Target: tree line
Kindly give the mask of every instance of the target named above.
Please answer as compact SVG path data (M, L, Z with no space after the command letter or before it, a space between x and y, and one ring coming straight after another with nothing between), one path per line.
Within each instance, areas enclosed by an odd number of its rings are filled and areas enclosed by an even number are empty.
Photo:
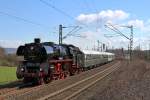
M6 66L13 67L17 66L18 61L17 58L16 54L8 54L6 53L4 48L0 47L0 66Z

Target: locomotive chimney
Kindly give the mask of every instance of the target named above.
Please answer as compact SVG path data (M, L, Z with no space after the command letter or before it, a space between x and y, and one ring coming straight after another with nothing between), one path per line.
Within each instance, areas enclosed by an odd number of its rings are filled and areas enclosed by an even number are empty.
M34 43L40 43L40 38L35 38L34 41Z

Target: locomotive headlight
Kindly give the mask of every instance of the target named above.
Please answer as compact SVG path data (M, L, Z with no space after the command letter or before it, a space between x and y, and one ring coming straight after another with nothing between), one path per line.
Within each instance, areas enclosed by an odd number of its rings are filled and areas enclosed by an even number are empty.
M40 68L40 72L44 71L42 70L44 69Z
M20 69L22 73L23 71L24 73L25 69L23 67Z
M55 70L55 66L54 65L50 65L50 70L53 72Z
M54 69L54 66L49 67L52 69Z

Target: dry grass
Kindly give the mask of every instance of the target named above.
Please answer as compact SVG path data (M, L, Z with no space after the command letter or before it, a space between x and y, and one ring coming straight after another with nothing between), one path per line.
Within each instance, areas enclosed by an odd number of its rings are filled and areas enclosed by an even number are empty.
M150 64L142 60L135 60L129 65L125 65L127 66L122 65L121 69L120 69L114 73L109 86L107 87L102 91L96 94L93 98L93 100L100 98L100 100L150 100L150 94L149 96L150 90Z

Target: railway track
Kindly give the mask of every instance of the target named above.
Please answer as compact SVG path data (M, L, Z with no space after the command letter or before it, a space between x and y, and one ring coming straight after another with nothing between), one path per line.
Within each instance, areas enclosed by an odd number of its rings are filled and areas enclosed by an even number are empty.
M87 84L88 83L95 84L90 82L94 82L98 77L100 78L105 77L104 74L107 76L106 73L109 74L109 71L111 74L111 71L115 70L120 62L119 63L113 62L114 63L106 64L108 65L101 67L105 69L101 70L100 69L102 68L98 68L98 70L93 69L93 72L92 70L89 72L84 72L87 74L78 76L80 77L81 76L85 76L80 79L74 79L76 76L73 78L69 78L71 79L56 82L56 81L46 85L42 85L34 87L28 87L21 89L17 89L18 85L12 88L0 89L1 94L0 95L0 100L2 99L3 100L7 99L10 100L29 100L29 99L31 100L40 98L39 100L51 99L54 100L62 100L62 98L67 99L66 97L71 96L70 94L71 94L75 93L71 91L76 91L82 87L86 86ZM53 87L56 83L60 83L58 84L56 85L59 86L55 93L55 86ZM71 83L68 81L72 81L71 84L73 85L67 84L66 85L63 83L67 82ZM59 88L61 83L61 85L62 88ZM52 92L48 91L50 90L54 91ZM84 77L87 76L88 76L88 78ZM48 94L50 93L51 93L50 96ZM89 84L89 86L87 88L91 86ZM70 91L72 92L68 92L68 90ZM50 88L49 89L49 90L46 89ZM81 90L84 91L84 90L85 89ZM76 96L78 94L77 92ZM58 98L53 98L56 97ZM41 92L42 90L43 92ZM40 94L42 93L42 95ZM45 96L46 94L47 96ZM40 97L44 97L42 98ZM106 67L107 66L109 67ZM95 74L96 73L98 74ZM66 87L67 86L69 87Z
M37 86L33 87L35 86L29 86L21 88L19 87L23 85L22 84L19 84L17 85L12 88L8 88L0 89L0 100L3 100L11 98L13 99L13 97L17 97L15 96L19 95L32 91L40 88L44 86L43 85Z
M62 89L52 93L41 98L38 100L69 100L81 93L81 92L85 90L97 82L101 80L105 77L107 76L114 71L119 68L120 64L120 62L117 63L110 67L104 70L93 75L92 76L77 82Z
M8 93L16 90L15 86L14 88L1 89L0 92L0 96Z
M17 87L21 85L23 83L20 81L16 81L3 85L0 86L0 96L4 94L8 93L17 89Z
M31 87L33 87L32 83L24 84L22 82L18 81L18 84L13 85L13 84L10 86L1 88L0 91L0 97L2 95L6 95L13 92L14 91L18 91L20 89Z

